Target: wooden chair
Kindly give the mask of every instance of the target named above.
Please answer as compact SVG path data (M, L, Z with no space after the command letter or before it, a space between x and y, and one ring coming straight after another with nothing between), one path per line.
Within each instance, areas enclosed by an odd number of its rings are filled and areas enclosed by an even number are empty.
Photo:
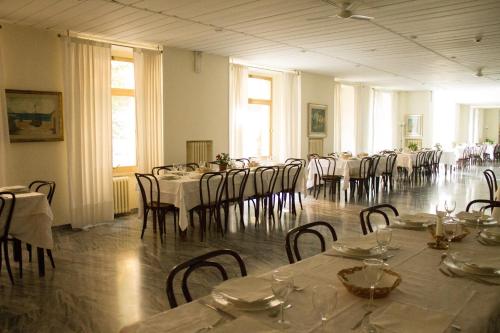
M393 187L393 174L395 165L397 158L397 154L395 153L390 153L386 158L386 163L385 170L382 174L382 179L384 183L384 188L388 187L387 186L387 183L389 183L389 187L392 191Z
M322 221L316 221L292 229L288 231L286 236L285 243L285 248L289 262L292 264L301 260L302 259L298 245L298 240L301 235L306 234L310 234L314 235L319 239L321 247L321 252L326 251L326 245L324 236L320 232L314 228L318 226L322 226L326 227L329 231L332 237L332 241L337 241L337 236L333 226L326 222Z
M229 217L229 206L232 204L237 204L239 208L240 216L240 223L243 228L244 226L244 207L245 191L249 174L249 168L245 169L231 169L226 172L225 182L225 195L223 199L223 203L225 212L225 227L227 230L227 226Z
M0 269L1 271L2 255L2 247L7 270L11 283L14 284L13 274L12 273L9 258L8 248L9 236L9 232L13 214L16 202L16 197L14 193L5 191L6 192L0 192L0 221L4 221L3 228L3 233L0 237ZM7 204L10 202L10 205Z
M358 175L350 178L351 188L353 194L356 187L358 192L358 197L361 197L365 189L368 197L370 192L369 187L370 178L372 173L371 171L373 166L373 159L370 157L365 157L361 159L359 171Z
M200 239L203 240L207 227L207 211L208 213L208 219L209 227L211 226L212 220L215 220L217 230L224 234L224 231L222 227L221 216L220 212L222 207L222 199L225 189L225 172L207 172L202 175L199 182L199 186L200 204L192 209L191 212L196 212L198 214L200 223ZM190 215L192 224L192 213Z
M479 209L482 210L491 209L493 212L493 208L497 208L500 207L500 201L483 199L476 199L469 202L466 207L466 212L469 212L472 207L479 204L484 205Z
M139 186L143 208L143 225L141 235L141 239L143 239L144 233L147 226L147 219L150 210L153 214L153 229L156 234L156 225L158 222L160 233L160 239L163 243L163 234L165 234L165 217L168 212L173 212L174 218L174 235L176 234L177 222L177 213L178 209L172 204L161 202L160 197L160 189L158 179L152 174L134 173Z
M285 162L285 164L296 163L300 163L302 167L302 170L306 171L307 162L305 159L297 158L288 158ZM298 194L301 210L303 210L302 200L301 196L301 192L299 190Z
M378 175L377 174L378 166L380 162L381 156L376 154L371 156L372 160L372 166L370 171L371 185L372 189L374 193L378 193L380 180L380 176Z
M172 268L166 280L166 293L171 308L177 307L178 303L175 296L173 284L176 276L181 271L185 270L182 279L182 292L186 302L191 302L193 299L188 287L188 280L191 273L199 268L206 267L214 268L218 270L223 280L228 280L228 275L226 270L222 264L212 261L215 258L223 256L231 256L238 264L242 278L247 275L246 265L238 253L229 249L219 249L221 250L216 250L191 259Z
M259 221L260 213L260 206L262 205L264 209L264 216L268 215L269 217L274 219L274 190L275 186L279 173L279 169L276 167L259 167L255 169L253 181L254 189L254 194L247 199L254 204L254 208L256 223Z
M241 166L241 168L248 168L250 163L250 160L247 158L241 158L237 159L232 160L239 166Z
M486 179L489 191L489 198L491 201L495 200L495 195L498 188L496 176L493 170L489 169L486 169L483 173Z
M366 208L360 211L360 221L362 232L365 236L368 232L372 233L373 231L372 224L370 218L371 214L377 214L381 215L384 219L387 226L391 224L388 216L386 212L388 210L393 212L395 216L399 216L399 213L395 207L389 204L381 204Z
M155 176L159 176L161 172L170 171L174 170L173 169L173 164L169 165L153 167L151 173L152 174Z
M314 159L316 170L318 177L319 184L315 184L315 198L317 199L319 195L321 188L321 183L325 184L324 185L324 198L326 198L326 195L328 184L330 185L330 198L336 193L340 196L340 185L342 177L335 175L336 168L336 164L337 160L332 157L321 157Z
M295 217L296 213L295 198L296 186L302 167L302 163L296 162L295 163L287 164L282 168L280 190L277 195L278 195L278 211L279 217L281 217L283 209L288 199L288 204L292 211L292 213Z
M440 163L443 152L444 151L440 150L434 152L434 156L432 162L432 170L434 174L438 174L439 173Z

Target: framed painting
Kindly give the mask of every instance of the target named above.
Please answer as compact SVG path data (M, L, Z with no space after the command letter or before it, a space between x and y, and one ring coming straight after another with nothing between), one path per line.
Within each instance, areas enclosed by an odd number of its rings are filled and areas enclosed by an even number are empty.
M312 103L308 103L308 136L314 138L321 138L326 137L327 129L327 105L316 104Z
M56 92L14 90L7 89L5 92L8 117L10 143L21 142L54 141L61 141L64 139L63 128L62 93Z
M411 138L421 138L423 135L423 115L407 115L406 118L406 137Z

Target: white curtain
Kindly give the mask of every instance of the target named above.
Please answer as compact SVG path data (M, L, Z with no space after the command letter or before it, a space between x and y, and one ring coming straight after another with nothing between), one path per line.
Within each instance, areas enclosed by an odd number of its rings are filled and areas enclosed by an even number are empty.
M357 153L370 152L372 148L371 140L372 136L372 112L373 104L372 100L373 96L373 92L371 88L367 86L355 86L354 90L355 92L355 137L356 147L355 152Z
M341 102L342 95L341 90L341 84L337 83L334 83L334 99L333 112L334 122L333 126L334 130L333 146L333 152L341 152L341 134L342 128L341 123L342 125Z
M235 158L244 157L243 148L243 129L244 123L243 121L248 108L248 68L245 66L237 64L230 64L229 95L230 99L229 110L229 153L231 158Z
M72 38L65 41L65 50L64 101L66 138L68 161L69 193L70 210L72 226L79 228L113 220L112 163L111 86L111 52L110 45Z
M341 85L340 92L340 110L341 130L340 151L345 152L354 152L356 148L356 130L355 123L356 119L355 114L355 90L353 86L347 85Z
M6 106L5 101L5 92L3 67L2 54L0 49L0 186L3 186L7 185L7 176L6 172L7 166L7 152L9 141L8 119Z
M372 152L375 153L387 149L391 149L395 147L396 143L396 139L393 135L393 128L398 127L394 119L395 109L393 104L394 100L392 92L386 91L375 90L373 100L373 114L372 145Z
M273 159L279 161L283 161L291 157L301 158L301 130L300 121L301 89L300 85L301 83L300 74L292 73L280 73L274 76L273 101L273 108L272 115L273 119L272 128L273 137L272 146L272 151Z
M135 49L134 54L135 82L135 93L137 125L137 162L139 171L149 173L153 167L163 165L164 161L163 134L163 116L162 77L163 73L162 68L162 56L160 52L155 51Z

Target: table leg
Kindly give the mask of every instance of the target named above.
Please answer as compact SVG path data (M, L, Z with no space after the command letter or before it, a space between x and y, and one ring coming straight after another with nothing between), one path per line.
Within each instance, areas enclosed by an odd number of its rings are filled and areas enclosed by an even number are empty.
M39 247L37 247L37 258L38 264L39 276L41 277L45 276L45 272L44 255L44 249Z

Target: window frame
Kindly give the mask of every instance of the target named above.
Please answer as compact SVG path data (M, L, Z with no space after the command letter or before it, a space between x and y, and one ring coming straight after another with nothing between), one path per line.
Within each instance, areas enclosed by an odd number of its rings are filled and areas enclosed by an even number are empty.
M252 78L266 80L270 82L270 100L248 98L248 105L254 104L257 105L265 105L269 106L269 156L255 156L261 158L272 158L273 128L273 124L272 120L273 110L273 81L272 77L262 75L258 74L249 74L247 78Z
M120 166L112 168L112 172L113 176L128 175L137 172L137 159L136 164L131 166ZM123 96L134 97L135 102L135 89L121 88L115 88L111 87L111 96ZM110 61L114 61L134 63L134 59L126 57L112 56ZM136 109L135 111L136 119L137 119Z

